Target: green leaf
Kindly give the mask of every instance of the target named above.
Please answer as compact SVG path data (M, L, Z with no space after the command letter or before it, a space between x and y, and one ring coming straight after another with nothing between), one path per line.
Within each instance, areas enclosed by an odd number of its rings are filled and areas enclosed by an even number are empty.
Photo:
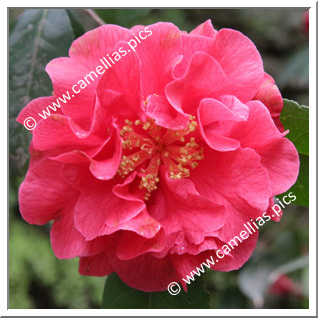
M299 155L300 161L300 168L298 178L296 182L289 190L282 194L278 196L281 200L284 196L291 192L296 196L296 200L293 203L300 206L309 207L309 157L305 155Z
M284 126L285 130L290 130L286 137L293 142L299 153L300 163L300 169L298 178L294 186L285 193L277 197L281 198L291 191L297 198L295 204L307 207L309 206L309 136L309 107L300 105L294 101L284 99L284 107L280 118Z
M152 9L141 9L136 9L96 9L95 11L105 22L109 24L111 23L130 28L131 27L135 24L140 24L145 17L150 13Z
M31 137L31 133L24 127L20 124L16 122L16 118L21 109L31 100L37 97L51 95L52 91L52 86L50 78L45 71L45 67L48 62L56 57L67 56L68 50L73 40L73 33L68 15L65 10L57 9L28 9L19 17L11 33L9 41L9 98L10 102L9 113L9 124L10 128L9 132L10 146L10 163L14 172L22 172L28 159L28 148Z
M286 137L293 142L297 150L300 154L309 155L309 107L300 105L296 102L291 100L284 99L284 106L280 118L284 126L285 130L290 130Z
M9 34L11 34L11 32L13 29L16 23L19 16L23 13L24 9L9 9Z
M105 24L105 21L104 21L96 14L94 10L88 9L68 9L67 11L71 19L72 24L73 28L75 31L76 36L81 35L80 32L84 31L85 32L96 28L101 26Z
M171 295L168 291L160 292L153 292L149 293L137 290L130 287L123 283L115 273L114 273L107 277L103 297L102 308L107 309L179 309L183 308L187 309L194 308L210 308L210 295L204 290L202 281L198 278L188 286L188 291L186 294L183 290L177 295Z
M299 175L297 181L294 185L289 191L293 191L297 198L295 202L294 203L302 206L309 207L309 157L304 155L300 155L300 168Z
M72 9L68 9L66 10L69 16L71 24L74 34L75 38L77 38L81 36L85 33L85 30L83 26L82 22L79 18L74 12Z

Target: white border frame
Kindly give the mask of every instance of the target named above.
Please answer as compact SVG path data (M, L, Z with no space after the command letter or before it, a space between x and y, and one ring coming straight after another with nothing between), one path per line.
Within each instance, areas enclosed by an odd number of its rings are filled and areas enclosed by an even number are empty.
M90 0L90 8L103 8L106 4L108 8L120 7L133 8L139 7L166 8L175 8L179 7L186 8L227 8L266 7L270 8L281 7L296 7L303 8L310 7L309 57L310 69L309 93L310 109L310 166L310 208L309 237L310 241L309 266L309 309L282 309L278 310L270 309L179 309L172 310L158 309L102 309L98 310L84 309L56 309L52 310L42 309L7 309L8 297L7 275L8 271L7 262L1 261L1 293L0 314L8 316L116 316L124 315L137 316L166 316L167 314L175 316L269 316L277 316L316 316L316 27L316 1L297 1L293 0L285 1L276 0L258 1L230 1L224 0L216 2L198 0L194 2L177 0L157 0L149 2L143 1L117 1L115 6L103 1ZM22 1L5 1L1 5L1 37L4 43L7 43L8 22L7 17L7 8L23 7L27 4L31 7L41 7L52 4L38 0ZM3 210L0 235L2 255L8 255L8 238L7 215ZM3 104L0 110L0 116L3 122L0 128L0 138L4 144L8 142L8 128L6 108ZM75 7L74 2L63 0L55 0L52 8L67 7ZM6 51L2 49L1 54L2 70L8 69L8 63ZM8 81L5 85L1 85L2 96L6 96L6 101L8 106ZM8 167L7 157L2 156L2 167ZM2 189L9 188L4 177L1 181ZM7 201L7 191L2 191L2 202ZM87 2L82 1L77 3L80 7L87 8Z

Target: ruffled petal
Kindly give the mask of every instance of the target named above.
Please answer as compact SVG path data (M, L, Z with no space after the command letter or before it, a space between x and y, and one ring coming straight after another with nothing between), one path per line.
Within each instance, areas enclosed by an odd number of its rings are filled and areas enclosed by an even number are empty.
M34 154L31 158L30 168L27 173L26 177L19 189L19 207L22 216L28 223L42 225L57 217L60 213L65 204L72 202L78 198L78 192L70 187L59 173L60 164L51 160L46 157L36 160L36 152L30 151Z
M145 206L144 202L127 192L126 196L117 196L113 191L114 186L118 183L114 180L104 181L95 180L88 181L86 186L81 190L81 194L77 202L74 213L75 227L84 235L87 240L90 240L105 234L104 231L108 226L113 227L134 217L143 210ZM123 185L117 185L117 187L126 186L133 180L127 180Z
M136 119L141 117L143 113L141 98L140 75L141 62L137 54L132 52L131 52L124 56L110 69L106 71L98 85L96 93L97 95L93 125L92 129L96 134L111 123L114 116L119 124L123 124L125 119ZM115 49L122 47L127 47L127 43L121 42L116 45Z
M40 114L43 116L43 110L47 112L47 107L56 101L56 96L50 96L46 97L40 97L33 100L28 103L20 112L17 118L17 121L22 124L24 124L24 120L29 117L30 117L34 118L37 124L44 119L38 114ZM56 107L56 111L52 112L52 114L62 114L61 109ZM32 133L35 130L31 130Z
M217 31L214 28L212 24L210 19L208 19L208 20L201 24L189 33L191 34L189 35L196 35L203 36L211 38L213 38L217 35Z
M187 252L186 248L190 246L192 243L197 245L203 242L206 236L223 226L224 222L224 207L205 197L200 196L193 182L187 179L173 180L167 175L163 174L161 178L162 182L160 188L156 191L148 208L150 213L163 227L167 236L167 246L164 252L157 255L164 256L168 251L177 244L183 253Z
M164 96L151 95L146 98L146 114L151 118L155 119L156 124L166 128L175 130L184 129L187 127L189 120L189 116L182 113L178 112L172 107Z
M191 171L190 179L193 181L198 192L203 196L209 198L216 203L226 205L231 204L241 213L251 217L258 217L260 213L268 208L269 199L272 195L272 191L269 177L267 172L261 163L261 158L253 149L242 149L240 148L235 151L227 152L218 152L206 147L204 149L204 158L195 169Z
M126 231L122 234L117 246L117 252L116 254L119 259L123 260L127 260L135 258L143 254L150 252L160 252L165 248L166 244L166 239L164 231L161 229L154 237L150 238L146 238L135 233L134 232Z
M46 65L46 70L52 80L55 100L61 107L62 112L67 116L69 116L80 126L85 129L89 129L94 102L95 94L100 75L95 70L96 66L92 69L82 65L70 58L62 57L53 60ZM58 100L58 98L62 98L65 102Z
M231 129L236 122L246 121L248 117L249 108L243 104L236 98L233 96L221 96L220 101L213 99L204 99L200 102L200 106L198 109L198 113L199 127L203 138L211 148L220 151L228 151L235 150L240 146L240 142L235 137L231 138L229 137Z
M105 57L106 58L113 53L115 45L120 41L126 41L132 37L132 32L125 28L116 25L106 24L102 26L87 32L82 36L76 39L73 43L69 51L69 55L73 60L91 70L96 68L97 64L101 58Z
M141 43L135 49L141 61L142 61L141 68L142 95L145 96L156 94L163 96L165 85L173 79L172 74L173 67L182 59L181 52L182 43L180 30L175 25L168 23L159 22L148 27L148 37Z
M272 195L276 195L287 191L297 180L299 168L299 158L297 150L292 143L286 138L284 138L284 134L280 133L275 125L267 108L260 101L252 101L247 104L250 110L249 118L247 122L242 123L233 129L230 136L239 140L242 147L254 149L260 156L262 166L266 168L270 179L272 191L273 191Z
M185 73L191 58L196 52L205 52L209 54L212 53L212 49L214 41L214 39L212 38L196 35L182 35L182 53L183 57L181 61L174 67L173 74L175 79L183 76Z
M86 241L83 235L75 228L74 223L74 204L64 207L62 212L60 216L55 219L50 232L52 249L57 257L61 259L68 259L76 257L80 257L96 255L105 249L105 237L97 238L91 241Z
M33 144L36 149L43 151L51 149L57 149L61 152L73 150L73 149L82 150L98 146L102 141L99 137L93 135L83 138L80 132L80 128L75 127L74 121L68 117L61 115L57 115L55 114L45 120L39 122L37 127L34 131L33 138Z
M195 115L201 99L210 97L213 98L223 95L227 88L229 81L221 67L215 59L207 54L202 52L198 52L193 55L189 63L188 68L184 76L181 78L171 82L166 87L166 96L168 100L175 109L181 113L186 113Z
M221 29L216 35L212 51L212 55L218 62L230 81L230 90L227 94L234 95L244 103L252 99L258 91L263 80L264 74L262 59L257 49L251 40L238 31L229 29Z

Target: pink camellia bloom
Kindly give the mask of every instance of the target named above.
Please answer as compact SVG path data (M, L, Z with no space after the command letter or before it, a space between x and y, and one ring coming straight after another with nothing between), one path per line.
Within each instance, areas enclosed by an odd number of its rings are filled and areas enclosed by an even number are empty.
M178 282L242 231L246 222L257 219L273 204L273 197L286 191L294 184L298 176L299 160L295 147L285 136L279 118L283 105L282 98L272 78L264 72L261 56L253 43L238 31L227 29L216 31L209 20L187 34L170 23L157 23L147 27L153 33L129 53L47 119L40 120L34 130L30 150L31 157L29 169L19 191L20 212L28 223L41 225L53 220L51 231L51 242L55 255L62 259L80 257L79 270L82 275L103 276L116 272L123 281L134 288L146 291L164 291L170 282ZM63 93L96 68L101 57L126 45L145 26L135 26L131 30L113 25L104 25L83 35L72 44L68 57L57 58L50 62L46 69L53 83L54 96L37 98L29 103L19 114L18 121L22 123L25 118L38 113ZM249 259L257 241L257 232L240 243L212 268L223 272L238 269Z
M282 274L269 286L268 293L276 296L279 295L287 295L291 294L299 297L302 296L302 290L301 286L298 286L289 276L285 274Z
M309 10L307 10L303 15L303 29L306 34L309 34Z

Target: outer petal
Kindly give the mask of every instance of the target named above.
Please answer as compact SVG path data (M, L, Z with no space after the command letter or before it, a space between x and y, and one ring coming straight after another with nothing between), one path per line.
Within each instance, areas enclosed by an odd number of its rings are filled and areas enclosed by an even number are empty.
M157 258L148 253L127 261L123 261L114 256L110 257L110 262L113 269L124 282L131 287L137 289L148 292L159 291L166 290L169 283L176 281L176 277L179 278L171 262L168 257L162 258Z
M181 61L174 67L174 71L173 72L175 78L182 77L185 73L191 58L196 52L205 52L209 54L212 53L212 49L214 41L214 39L197 35L182 35L182 51L183 57Z
M73 42L69 52L70 58L61 58L55 59L48 64L46 69L52 80L55 93L58 97L69 90L71 99L64 105L62 104L63 113L72 117L75 122L85 129L89 129L91 122L91 117L95 100L96 87L102 75L97 72L96 68L103 65L99 59L106 58L113 53L114 47L119 41L128 39L132 36L131 32L127 29L113 25L105 25L88 32ZM76 90L78 91L81 84L80 80L82 80L82 85L86 85L77 95L72 92L73 85L77 85Z
M225 210L223 206L219 205L208 199L199 195L198 191L196 190L193 182L187 179L176 180L172 180L166 175L162 174L161 181L161 186L154 195L154 197L148 208L151 215L162 224L168 239L168 244L164 253L160 253L161 257L166 254L169 249L175 245L179 245L179 247L184 253L189 252L185 249L193 243L197 245L203 242L206 236L223 226L224 222L224 216ZM192 214L195 210L195 216ZM178 237L180 240L175 239Z
M227 29L222 29L217 34L213 46L212 56L216 59L231 82L230 86L232 91L227 93L234 95L244 103L252 99L257 92L263 80L264 73L262 61L260 55L252 41L238 31Z
M102 141L101 139L95 136L90 136L87 138L80 138L82 137L78 130L75 131L72 129L74 126L73 120L68 117L62 115L58 115L54 114L49 118L40 122L34 132L33 139L33 143L35 148L39 150L43 151L51 149L57 149L61 152L75 149L79 150L86 149L98 146Z
M279 117L283 108L283 100L281 94L272 77L266 73L264 73L264 78L258 91L254 98L255 100L259 100L268 108L275 123L279 130L279 131L284 132L284 127L280 121Z
M114 177L118 169L121 158L122 152L121 144L121 140L118 127L115 124L113 129L106 140L98 146L82 151L83 150L75 150L69 151L57 156L51 157L51 159L59 162L73 164L77 164L90 163L89 168L91 172L97 179L102 180L108 180Z
M165 85L172 80L172 73L173 67L177 62L181 60L181 34L179 29L174 24L160 22L148 27L149 32L153 32L145 40L136 47L136 51L142 62L141 72L142 94L144 97L154 94L163 95Z
M59 215L64 205L77 199L78 195L78 192L72 189L59 174L60 164L48 159L45 157L32 164L32 168L28 170L26 177L19 189L19 206L22 216L28 223L42 225L55 218ZM35 160L31 156L31 162Z
M91 182L88 182L86 187L82 189L81 194L75 208L75 227L84 235L86 239L90 240L104 234L105 226L113 227L134 217L144 209L144 203L129 193L124 196L120 197L113 193L112 189L118 183L114 181L109 181L105 182L92 180ZM122 186L126 186L125 182ZM127 181L129 185L130 180Z
M94 105L94 99L96 88L100 75L95 71L96 66L92 69L86 66L82 65L70 58L62 57L53 60L46 65L46 70L52 80L55 98L55 103L58 97L63 98L63 94L66 96L69 92L69 98L65 97L66 104L60 101L58 102L64 115L72 117L73 120L83 128L88 129L91 121L92 110ZM80 93L74 93L72 89L73 88ZM85 88L80 88L80 86L86 85Z
M217 31L214 29L210 19L208 19L208 20L201 24L189 33L191 34L189 35L196 35L203 36L211 38L213 38L217 35Z
M95 239L91 241L86 241L82 234L75 229L74 222L74 204L72 205L68 205L63 208L63 211L60 216L55 219L50 233L51 237L51 241L52 247L54 252L57 257L63 259L67 259L77 257L89 256L97 254L104 250L106 241L104 237Z
M266 169L261 166L261 158L254 150L248 149L240 149L230 152L217 152L204 147L204 158L196 168L192 170L190 178L195 184L196 188L201 195L209 198L216 203L226 205L231 204L241 213L251 217L258 217L262 211L266 211L272 193L270 181Z
M103 127L111 122L113 117L117 119L120 124L123 124L125 119L136 119L142 116L143 110L141 109L140 66L141 68L140 60L136 53L131 52L118 61L116 65L110 69L106 71L97 87L97 98L94 118L93 131L102 131ZM121 42L116 45L115 50L122 46L126 48L128 43Z
M160 230L153 238L146 238L137 234L133 232L125 231L122 235L118 243L117 250L117 257L122 260L127 260L135 258L139 256L148 252L158 252L162 251L165 247L166 243L166 239L164 231Z
M104 276L109 275L114 272L113 271L111 264L110 264L108 256L106 252L103 252L99 254L94 256L86 257L80 257L79 266L79 272L81 275L94 276ZM108 238L108 241L110 241L110 238ZM107 244L104 246L108 246Z
M222 255L222 246L229 245L218 240L219 250L218 254L223 256L223 258L219 258L216 254L217 249L211 250L207 250L197 255L193 255L185 254L181 255L173 254L170 258L176 272L175 281L180 282L185 290L187 290L187 286L185 281L189 281L192 276L196 277L193 272L191 276L192 271L198 272L198 269L208 270L203 263L210 265L210 270L225 271L237 270L249 259L252 253L255 248L258 236L258 232L256 232L237 245L233 245L235 249L231 249L230 253ZM214 262L214 266L212 263L211 256Z
M85 33L85 34L74 41L69 51L69 56L75 61L83 65L91 70L96 69L96 65L97 67L100 62L98 60L104 57L107 58L107 54L112 55L115 45L120 41L126 41L132 37L132 32L125 28L115 25L108 24L92 30Z
M273 195L277 195L286 191L296 182L299 169L299 159L297 151L292 143L279 132L274 123L269 112L261 102L257 101L252 101L247 104L250 110L250 115L248 121L240 124L231 132L231 136L237 138L240 142L242 147L253 148L261 157L261 163L267 170L270 178Z
M300 165L298 153L293 143L286 138L276 139L272 144L262 148L257 148L256 150L262 158L261 162L263 166L267 169L271 182L272 187L273 195L277 195L283 193L289 189L297 180Z
M40 114L43 115L43 110L47 111L47 107L56 101L56 96L50 96L48 97L40 97L33 100L24 107L20 112L17 118L17 121L22 124L24 124L24 120L29 117L33 117L36 121L38 124L39 122L40 121L44 119L38 115ZM56 112L53 113L57 114L61 114L61 110L57 108Z

